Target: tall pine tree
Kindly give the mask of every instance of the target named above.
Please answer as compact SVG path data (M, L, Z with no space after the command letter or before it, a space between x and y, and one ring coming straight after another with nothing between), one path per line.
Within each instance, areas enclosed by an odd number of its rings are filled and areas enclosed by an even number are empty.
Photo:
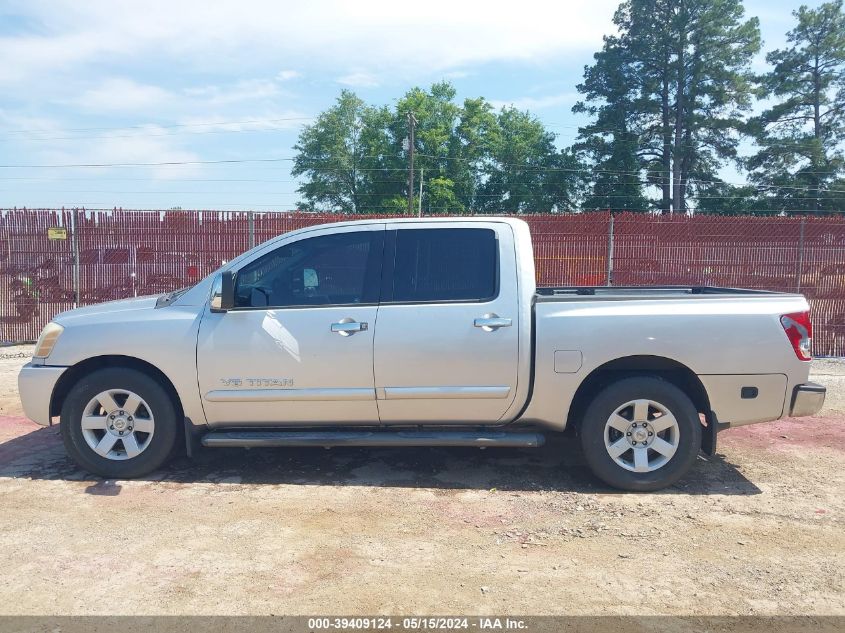
M750 122L750 129L754 132L760 151L748 161L752 179L764 187L764 194L776 208L799 210L842 209L845 205L845 191L842 187L845 165L841 143L845 140L845 17L842 0L836 0L812 9L802 6L793 14L799 23L787 34L788 47L768 53L767 60L774 68L761 79L764 97L775 101L774 105Z
M629 187L635 184L634 179L658 187L662 197L655 204L665 212L687 210L689 196L706 183L717 179L716 170L728 159L735 159L743 112L750 108L753 89L750 61L761 45L757 18L745 20L741 0L627 0L621 4L613 18L620 35L606 39L594 65L585 70L585 82L578 87L588 100L575 108L595 116L594 124L581 128L581 146L593 152L595 182L614 173L618 179L629 173L633 179L624 183ZM637 167L627 168L633 161Z
M585 209L611 209L646 210L648 205L640 179L642 162L660 157L649 146L639 146L642 133L633 102L636 96L630 87L636 84L636 78L631 76L633 69L618 39L610 36L605 38L605 48L595 55L595 65L586 68L584 81L577 89L587 97L585 101L577 103L573 109L577 113L585 113L594 117L594 121L580 130L582 141L574 146L577 152L583 153L593 166L591 189L583 204Z

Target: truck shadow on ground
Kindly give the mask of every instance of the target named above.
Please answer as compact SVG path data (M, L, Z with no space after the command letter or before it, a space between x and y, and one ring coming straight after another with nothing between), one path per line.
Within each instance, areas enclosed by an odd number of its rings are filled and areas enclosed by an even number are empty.
M549 438L546 445L539 449L473 448L346 448L203 449L192 459L180 457L140 480L153 482L192 483L236 483L244 485L323 485L401 487L426 487L446 490L477 489L495 489L509 491L530 491L545 490L588 493L616 492L593 477L582 458L577 439L556 436ZM91 482L86 491L91 494L115 495L120 493L120 485L84 473L66 456L57 427L37 429L0 444L0 477ZM700 456L692 471L679 483L665 490L660 494L731 495L754 495L762 492L721 454L711 457Z

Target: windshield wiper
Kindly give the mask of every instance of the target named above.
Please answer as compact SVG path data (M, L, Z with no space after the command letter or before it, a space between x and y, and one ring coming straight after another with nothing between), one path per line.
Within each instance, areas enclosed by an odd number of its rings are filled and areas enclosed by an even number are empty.
M172 303L188 290L191 287L187 287L179 289L170 292L159 297L156 303L155 308L166 307Z

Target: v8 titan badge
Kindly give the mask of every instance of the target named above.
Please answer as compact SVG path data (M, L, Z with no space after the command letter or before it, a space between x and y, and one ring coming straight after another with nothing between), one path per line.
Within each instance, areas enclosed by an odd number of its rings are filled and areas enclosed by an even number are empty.
M224 386L231 387L247 387L251 388L262 387L294 387L294 380L291 378L242 378L235 377L231 378L222 378L221 381Z

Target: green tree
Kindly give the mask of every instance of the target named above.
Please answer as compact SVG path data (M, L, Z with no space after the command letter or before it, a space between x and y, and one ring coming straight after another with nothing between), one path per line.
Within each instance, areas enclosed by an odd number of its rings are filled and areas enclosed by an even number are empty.
M593 176L590 192L583 204L585 209L611 209L646 210L649 204L643 193L640 173L642 161L658 157L647 146L640 150L639 143L641 133L634 103L635 95L631 88L637 80L631 76L633 69L617 38L608 36L603 50L595 55L595 64L585 68L585 80L577 88L587 99L576 104L572 111L591 115L594 121L580 129L582 141L575 146L576 151L585 155L592 165Z
M427 202L429 211L436 214L453 213L460 213L465 211L465 207L456 194L455 189L455 184L451 179L443 177L435 177L428 181Z
M543 212L572 210L575 206L581 176L580 164L570 151L559 152L554 144L554 134L548 131L538 119L529 113L512 108L503 108L497 118L497 123L490 133L489 156L483 168L483 177L479 184L475 208L481 213L510 212Z
M427 90L412 88L392 108L369 106L352 93L344 90L337 102L303 130L296 145L293 174L302 178L303 208L329 208L344 212L404 213L407 209L407 152L402 143L409 136L407 113L415 115L415 189L423 179L422 209L427 213L475 211L480 212L544 212L576 208L582 180L582 165L572 151L558 151L552 135L535 116L508 107L497 113L484 98L466 99L461 105L455 102L456 91L448 82L439 82Z
M456 132L452 139L451 155L457 159L451 161L448 167L449 177L454 183L455 194L465 209L474 208L479 187L484 174L490 163L493 146L499 130L497 116L492 105L482 97L474 99L465 99Z
M388 109L368 106L351 91L343 91L334 106L319 115L316 122L304 128L294 148L297 152L292 169L293 176L304 176L305 180L298 190L307 200L299 203L301 208L312 209L318 207L349 213L378 211L384 198L391 195L400 196L404 190L390 177L393 170L401 170L401 165L393 150L394 142L387 128L393 117Z
M757 187L753 185L738 185L715 181L701 184L696 196L697 210L707 213L726 215L771 215L779 212L771 206L769 201L759 196Z
M434 83L429 92L419 88L412 88L397 102L393 125L394 135L398 138L407 138L409 134L407 123L407 114L412 111L417 122L415 130L415 169L416 187L419 187L420 179L430 182L441 179L449 179L451 193L449 197L457 202L454 191L454 183L457 178L449 178L466 167L460 163L460 149L454 142L461 115L461 109L454 101L456 93L452 85L447 82ZM429 212L442 212L441 207L444 201L440 200L437 205L433 205L430 196L423 192L423 206ZM407 165L407 157L404 151L402 157L403 164ZM470 201L465 198L460 201L461 206Z
M802 6L794 13L798 23L787 35L788 47L768 53L767 60L774 68L761 79L763 97L775 100L775 104L749 123L761 150L747 162L754 182L766 185L765 195L776 208L795 209L841 209L845 201L845 192L835 186L845 166L841 144L845 137L845 17L842 0L836 0L812 9Z
M754 88L749 67L752 57L760 48L759 22L756 18L745 20L741 0L625 0L613 18L620 35L607 38L593 65L585 70L585 82L578 87L588 100L575 109L596 116L594 123L581 129L581 144L595 161L597 183L599 172L613 171L627 186L627 197L636 202L638 192L628 175L661 189L661 200L657 203L664 212L687 210L689 195L694 195L700 183L717 180L717 170L726 160L735 158L744 112L749 109ZM601 198L615 183L611 180L606 189L594 190Z

